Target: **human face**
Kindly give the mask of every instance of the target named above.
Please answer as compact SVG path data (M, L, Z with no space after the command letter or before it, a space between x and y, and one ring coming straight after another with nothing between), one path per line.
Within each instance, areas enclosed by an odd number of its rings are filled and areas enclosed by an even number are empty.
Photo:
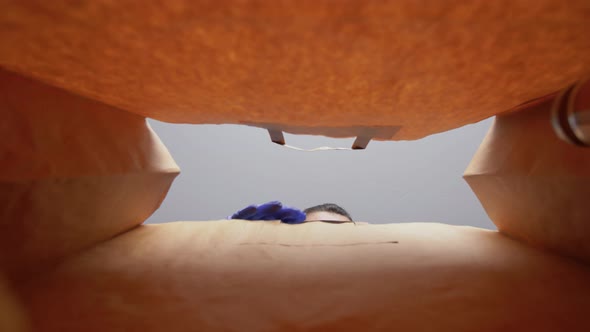
M307 214L305 221L330 221L347 222L351 222L351 220L346 217L336 213L323 211L316 211L318 212L314 212Z

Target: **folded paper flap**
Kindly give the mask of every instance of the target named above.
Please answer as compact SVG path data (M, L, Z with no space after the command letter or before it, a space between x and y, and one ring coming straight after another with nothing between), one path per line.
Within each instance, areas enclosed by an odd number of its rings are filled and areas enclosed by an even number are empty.
M550 100L520 111L497 116L493 125L466 170L464 177L479 199L490 218L502 232L525 242L585 261L590 263L590 211L587 206L590 196L590 149L572 144L558 137L552 126L552 105L558 104Z
M140 224L159 207L179 169L163 144L147 123L144 117L103 104L7 71L0 69L0 268L11 278L27 278L33 273L44 270L68 256Z
M78 252L135 227L143 222L159 207L177 173L137 173L99 176L38 180L27 182L0 182L0 267L11 279L24 280L47 269L68 256Z
M547 100L543 102L526 109L497 116L492 126L465 172L465 177L483 174L490 176L497 175L508 176L570 178L575 177L590 178L590 149L573 145L559 138L552 127L551 114L552 100Z
M341 138L360 137L378 140L389 140L394 139L396 134L401 128L401 126L355 126L357 125L339 127L337 126L316 126L312 124L308 126L301 126L285 124L267 123L253 123L243 122L242 124L266 129L270 132L284 132L299 135L318 135L336 138Z
M61 178L69 178L77 176L96 176L142 172L179 172L178 167L159 138L151 129L143 117L41 83L0 68L0 106L2 113L0 120L0 181L25 181L34 179Z

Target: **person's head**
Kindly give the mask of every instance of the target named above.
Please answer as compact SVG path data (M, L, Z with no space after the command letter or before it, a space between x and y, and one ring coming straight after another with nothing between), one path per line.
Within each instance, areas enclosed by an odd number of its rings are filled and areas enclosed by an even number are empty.
M352 219L348 212L341 207L335 204L331 203L327 203L318 205L305 209L304 211L306 214L306 221L317 221L322 220L337 221L348 222L352 221Z

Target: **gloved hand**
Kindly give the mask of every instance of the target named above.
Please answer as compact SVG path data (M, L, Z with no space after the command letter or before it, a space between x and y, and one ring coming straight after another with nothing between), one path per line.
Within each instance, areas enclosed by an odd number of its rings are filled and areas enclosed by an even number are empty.
M259 205L251 205L233 214L229 219L258 220L279 220L284 223L293 224L303 223L306 217L305 213L298 209L283 206L281 202L273 201Z

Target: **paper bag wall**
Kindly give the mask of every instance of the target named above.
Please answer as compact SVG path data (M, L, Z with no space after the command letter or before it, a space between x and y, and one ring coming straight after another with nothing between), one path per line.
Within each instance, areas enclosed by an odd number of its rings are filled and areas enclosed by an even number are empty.
M560 140L552 129L550 109L552 102L548 101L525 110L498 116L488 134L465 172L465 178L479 199L488 214L500 231L525 242L583 260L590 264L590 157L590 149L578 147Z
M10 289L3 279L1 274L0 277L0 331L5 332L22 332L29 331L29 325L22 306L17 300L15 293L12 289Z
M386 225L361 227L314 224L298 226L237 222L174 224L133 228L158 207L178 169L141 116L176 122L265 124L302 133L341 132L339 128L402 128L399 132L379 138L412 139L447 130L497 114L533 98L546 96L589 73L588 1L510 0L456 3L437 1L425 6L417 1L349 1L344 5L319 1L209 1L167 0L139 4L109 0L75 3L60 0L48 2L4 1L0 13L0 66L24 76L1 72L0 105L3 109L0 175L0 266L11 280L18 280L18 290L36 331L102 331L116 329L132 331L323 331L364 330L465 331L478 330L590 331L588 268L548 252L538 251L493 232L438 225ZM528 166L536 158L515 144L517 153L483 161L468 179L476 191L497 191L503 196L480 197L503 232L582 259L588 259L586 212L572 213L581 200L567 195L576 193L588 196L576 176L587 176L587 159L549 145L546 161L511 171L512 163ZM568 214L562 219L540 220L541 213L530 207ZM512 138L533 144L520 134L541 138L529 124ZM501 172L490 182L481 178L505 168L515 177L504 182ZM535 183L522 180L522 173L540 175ZM563 199L544 206L555 193ZM561 176L561 170L575 177Z
M529 100L552 93L590 73L590 44L588 36L590 2L586 0L548 0L430 1L426 4L413 0L377 1L354 0L340 1L216 1L160 0L140 3L106 0L78 3L62 0L48 1L1 1L0 66L119 108L163 121L190 123L246 123L285 128L294 133L330 134L321 127L345 128L353 126L402 129L381 132L380 139L415 139L475 122L510 109Z
M434 224L400 224L366 225L311 223L293 226L271 222L232 221L170 223L159 225L144 225L69 259L57 268L27 284L23 292L23 300L30 312L35 331L140 331L144 332L175 331L241 332L246 331L454 331L590 331L590 289L588 268L547 252L538 251L495 232L473 228Z
M179 170L165 148L141 116L117 110L97 102L91 101L5 71L0 71L0 106L2 110L0 125L0 268L12 279L44 268L69 254L80 251L140 224L160 205Z

